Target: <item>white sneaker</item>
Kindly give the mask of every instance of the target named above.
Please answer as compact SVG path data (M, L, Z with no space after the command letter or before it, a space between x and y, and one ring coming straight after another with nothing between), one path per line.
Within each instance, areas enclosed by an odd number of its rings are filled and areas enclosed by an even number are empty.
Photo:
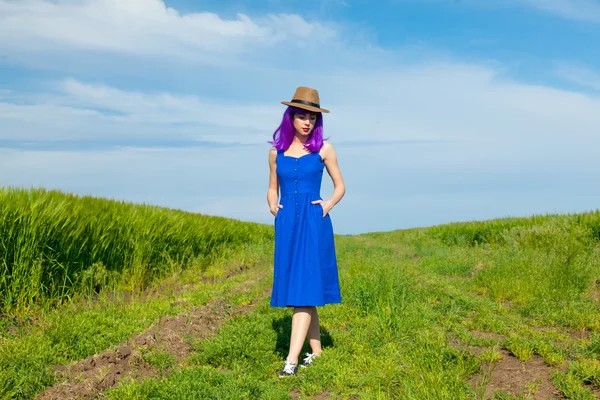
M300 366L300 367L305 368L310 365L317 356L314 356L316 355L310 353L306 353L306 355L307 357L303 359L303 361Z
M297 376L298 366L294 363L290 362L286 360L285 364L282 370L280 371L279 376L280 378L284 377L293 376Z

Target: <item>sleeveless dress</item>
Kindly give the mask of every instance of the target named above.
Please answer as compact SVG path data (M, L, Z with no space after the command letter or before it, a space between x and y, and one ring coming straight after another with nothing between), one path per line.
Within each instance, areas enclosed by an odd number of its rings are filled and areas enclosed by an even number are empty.
M328 213L324 218L322 204L311 204L315 200L322 200L320 193L324 164L319 152L309 153L300 157L285 156L282 149L277 151L276 168L280 186L280 204L284 207L279 209L274 221L275 238L274 259L274 278L270 306L275 307L316 306L341 302L341 298L332 222Z

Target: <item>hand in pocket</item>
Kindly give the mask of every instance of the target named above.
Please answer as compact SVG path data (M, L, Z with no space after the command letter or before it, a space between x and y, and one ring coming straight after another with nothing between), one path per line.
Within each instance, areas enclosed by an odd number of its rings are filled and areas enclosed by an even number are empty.
M280 204L275 204L277 205L272 205L270 208L270 212L275 216L277 216L278 211L284 207Z
M331 203L330 201L316 200L311 202L313 203L311 204L321 204L321 206L323 210L323 217L325 217L331 209Z

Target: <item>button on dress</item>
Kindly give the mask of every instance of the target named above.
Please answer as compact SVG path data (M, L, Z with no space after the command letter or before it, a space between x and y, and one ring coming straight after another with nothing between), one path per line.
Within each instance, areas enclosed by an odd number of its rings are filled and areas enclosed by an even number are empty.
M322 200L320 194L324 165L322 158L318 152L306 154L300 157L285 156L282 149L277 151L276 168L280 186L280 204L284 207L279 209L274 221L275 236L274 263L274 279L270 305L275 307L316 306L341 302L341 298L332 222L328 213L324 218L322 204L311 204L315 200Z

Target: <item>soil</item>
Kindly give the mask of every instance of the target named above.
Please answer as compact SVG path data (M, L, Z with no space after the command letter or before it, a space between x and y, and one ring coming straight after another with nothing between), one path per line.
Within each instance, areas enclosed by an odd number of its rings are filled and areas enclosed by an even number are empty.
M505 336L502 335L497 333L491 332L486 332L474 330L475 331L471 331L471 332L473 336L485 339L490 339L500 341L505 339Z
M108 350L67 366L60 366L55 368L59 379L66 379L65 381L49 388L37 398L46 400L55 399L85 399L95 397L99 392L115 386L126 376L136 380L142 380L159 376L159 369L144 360L142 354L152 350L169 353L176 365L190 354L193 349L186 339L189 336L197 339L207 337L215 333L222 324L224 320L242 311L230 307L224 300L214 300L204 306L191 309L186 313L175 316L166 316L155 322L150 328L143 332L135 335L130 339L113 350ZM247 306L242 309L247 312Z
M131 290L126 289L110 291L103 295L106 301L113 302L120 304L129 304L134 300L139 301L143 301L167 294L173 296L175 296L194 285L189 283L172 283L166 282L148 286L143 290L139 289ZM36 316L28 316L24 318L20 318L12 316L14 323L6 327L6 332L2 332L0 327L0 337L4 336L8 337L28 334L32 328L36 326L38 322ZM252 267L242 264L227 269L225 274L221 276L209 276L203 275L198 278L204 282L213 283L226 280L247 270ZM91 295L92 301L96 301L101 297L97 292ZM0 313L0 318L5 318L6 316ZM88 300L86 300L82 303L87 304Z
M542 357L535 355L525 363L503 348L496 349L502 356L501 360L491 363L484 363L481 368L481 373L474 376L468 382L477 393L485 399L493 399L496 391L503 391L515 396L522 396L529 399L563 399L564 397L552 382L551 377L552 368L545 363ZM458 349L465 350L476 356L480 354L487 347L468 346L461 344L456 338L450 338L450 344ZM473 331L473 335L487 339L500 340L505 339L502 335L487 332Z
M508 351L504 349L498 349L503 356L502 360L489 364L482 365L482 371L489 371L483 375L478 375L471 379L470 383L478 392L482 393L485 387L484 399L493 399L495 391L503 391L511 394L514 396L523 396L529 399L562 399L564 397L551 381L551 372L552 368L546 365L544 361L540 356L536 355L526 362L522 362Z
M330 399L331 397L329 393L328 392L324 392L319 394L313 395L309 397L310 399L323 400ZM298 400L302 398L307 398L307 396L302 396L300 392L296 390L295 390L291 392L290 391L290 395L293 400Z
M582 329L578 330L570 330L569 333L570 338L575 341L584 340L589 340L591 335L589 331L585 329Z
M594 396L598 399L600 399L600 388L592 385L591 384L587 384L583 386L586 387L592 394Z
M151 351L167 353L172 357L174 367L192 353L193 349L188 339L202 339L214 335L226 320L238 314L249 312L255 304L233 307L223 299L215 299L201 307L195 307L177 316L165 316L156 321L145 331L135 335L115 348L89 357L66 366L54 366L57 379L60 383L48 388L36 398L40 400L51 400L88 399L97 397L99 393L117 385L125 377L141 381L169 373L171 368L161 370L144 360L143 355ZM242 272L244 268L227 275L227 277Z

